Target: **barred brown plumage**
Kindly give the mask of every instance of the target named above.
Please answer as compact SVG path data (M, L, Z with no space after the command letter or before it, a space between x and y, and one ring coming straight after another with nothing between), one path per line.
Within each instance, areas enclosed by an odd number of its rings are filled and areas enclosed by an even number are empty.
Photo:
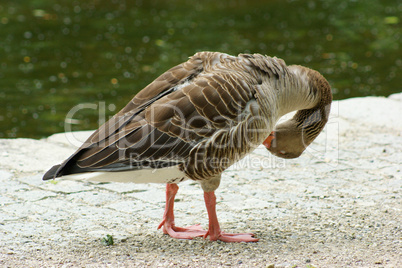
M318 135L327 121L332 97L329 84L318 72L301 66L287 66L283 60L257 54L241 54L236 57L216 52L198 52L186 62L172 68L160 76L136 95L124 108L92 134L88 139L73 155L60 165L54 166L43 176L44 180L77 174L88 179L102 181L147 182L167 182L167 200L164 218L160 226L173 237L190 239L196 236L210 236L211 240L220 240L228 242L257 241L251 234L242 234L234 235L221 232L216 216L214 192L219 185L221 173L231 165L245 156L263 142L270 152L280 157L291 158L299 156ZM203 190L210 221L209 231L204 231L197 227L181 228L174 226L173 200L178 188L175 183L186 179L200 181ZM274 129L276 123L281 116L293 110L299 110L292 119L280 124Z

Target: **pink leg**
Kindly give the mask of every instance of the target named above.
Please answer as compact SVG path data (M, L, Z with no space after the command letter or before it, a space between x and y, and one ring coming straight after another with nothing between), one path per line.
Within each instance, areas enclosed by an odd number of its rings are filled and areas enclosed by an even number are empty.
M199 237L203 236L207 233L200 225L196 225L185 227L176 227L174 221L174 199L177 192L179 188L176 184L166 184L166 205L164 214L162 222L159 224L158 229L163 228L163 232L170 235L171 237L179 239L191 239L195 237Z
M257 242L259 239L253 238L254 234L250 233L231 234L222 232L220 228L216 213L216 197L213 190L212 192L204 192L204 198L209 218L209 227L208 231L204 236L205 239L209 234L211 242L212 241L220 240L226 242Z

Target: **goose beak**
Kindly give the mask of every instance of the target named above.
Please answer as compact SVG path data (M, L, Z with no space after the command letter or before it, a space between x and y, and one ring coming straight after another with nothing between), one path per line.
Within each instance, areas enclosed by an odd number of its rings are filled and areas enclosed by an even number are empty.
M268 149L270 149L272 145L272 142L275 138L275 134L273 130L268 137L266 137L268 138L264 140L263 145Z

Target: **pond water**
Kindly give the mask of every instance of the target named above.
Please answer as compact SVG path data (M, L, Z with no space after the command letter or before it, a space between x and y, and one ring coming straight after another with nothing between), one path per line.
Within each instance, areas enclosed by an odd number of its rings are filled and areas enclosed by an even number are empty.
M401 24L402 2L395 0L330 0L320 1L272 0L268 1L254 0L205 1L175 0L170 1L158 0L129 1L125 0L32 0L28 1L3 1L0 5L0 138L15 137L41 138L58 132L93 129L124 106L136 93L167 69L182 62L198 51L220 51L235 55L239 53L259 53L282 58L289 64L300 64L319 71L330 81L335 99L374 95L386 96L401 91L402 52L401 47Z

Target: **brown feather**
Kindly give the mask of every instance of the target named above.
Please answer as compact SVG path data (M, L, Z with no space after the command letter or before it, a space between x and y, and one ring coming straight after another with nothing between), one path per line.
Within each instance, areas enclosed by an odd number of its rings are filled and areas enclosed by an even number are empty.
M303 101L302 106L311 107L319 95L324 98L329 86L313 73L305 72L312 90L304 95L305 90L295 91L291 88L294 84L305 88L304 78L292 75L283 60L268 57L257 54L252 55L244 54L235 57L215 52L201 52L196 54L186 62L172 68L161 75L136 95L123 109L91 135L89 139L69 158L62 164L52 169L45 175L44 179L75 173L100 170L114 171L137 169L144 167L159 167L163 165L177 165L190 179L203 180L219 177L222 171L240 159L264 141L279 118L281 105L288 103L280 103L282 95L287 100L300 97ZM309 135L315 137L325 123L322 118L327 116L327 111L323 105L319 105L312 113L309 109L298 111L296 119L303 125ZM295 108L289 104L286 109Z

